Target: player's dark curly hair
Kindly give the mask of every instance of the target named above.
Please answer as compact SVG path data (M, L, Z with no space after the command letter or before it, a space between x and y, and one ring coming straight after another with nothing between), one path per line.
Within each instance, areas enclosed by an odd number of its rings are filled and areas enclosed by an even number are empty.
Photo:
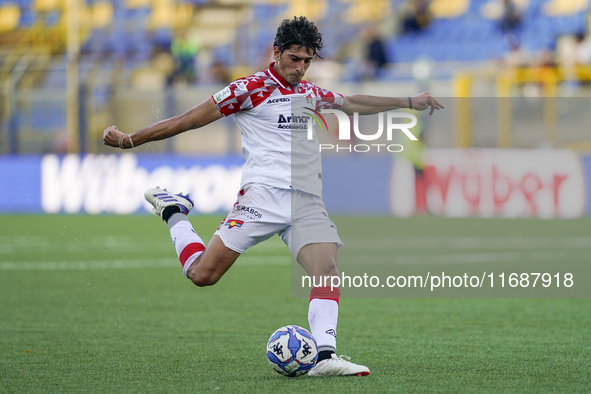
M307 20L305 16L295 17L292 19L284 19L277 29L276 35L273 46L278 46L281 54L282 54L284 50L295 44L295 45L307 47L313 51L313 55L316 55L321 58L318 53L324 46L324 44L321 33L313 22Z

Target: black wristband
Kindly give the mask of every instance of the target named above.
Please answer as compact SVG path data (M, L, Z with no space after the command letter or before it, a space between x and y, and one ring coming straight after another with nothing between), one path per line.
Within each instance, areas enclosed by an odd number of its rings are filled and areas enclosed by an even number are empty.
M408 97L409 105L409 109L413 110L412 100L411 97Z

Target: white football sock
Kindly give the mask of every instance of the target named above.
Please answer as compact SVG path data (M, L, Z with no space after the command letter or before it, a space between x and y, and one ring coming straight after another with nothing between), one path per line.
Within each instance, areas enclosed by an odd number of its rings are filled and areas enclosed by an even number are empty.
M338 309L339 305L337 301L340 296L340 291L337 287L331 291L330 288L314 288L311 292L311 299L309 305L309 309L308 318L311 332L317 343L319 351L329 350L336 351L336 331L338 319Z
M170 218L167 223L169 225L171 237L180 261L183 267L183 272L186 277L189 268L198 257L202 254L205 249L205 245L201 238L197 235L186 215L181 213L175 213Z

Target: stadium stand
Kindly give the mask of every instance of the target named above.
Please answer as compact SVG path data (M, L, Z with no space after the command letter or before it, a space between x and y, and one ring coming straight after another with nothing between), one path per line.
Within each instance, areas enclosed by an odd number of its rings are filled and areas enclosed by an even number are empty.
M229 67L258 66L272 39L277 20L288 15L307 14L325 30L325 40L330 44L324 52L325 56L334 57L346 43L354 41L364 23L380 23L396 14L404 4L404 0L369 2L361 0L309 0L296 2L278 1L250 5L248 0L112 0L88 0L83 7L84 20L82 56L91 55L95 58L110 57L113 61L124 59L145 68L155 52L167 50L176 32L182 29L189 29L199 37L209 57L225 61ZM502 58L507 49L503 39L503 33L498 27L499 10L493 6L496 0L432 0L430 7L434 19L428 28L417 34L392 34L386 41L387 50L398 63L413 62L421 58L428 58L435 62L461 61L483 61ZM582 31L587 27L588 0L517 0L517 4L523 12L523 26L516 32L524 49L533 52L554 47L557 37ZM0 34L21 33L38 28L63 28L64 1L58 0L3 0L0 4ZM48 84L54 83L51 71L48 75ZM250 17L244 15L245 8L250 8ZM338 60L346 62L345 56Z
M485 0L458 0L450 1L442 0L432 2L432 8L435 18L429 28L422 32L414 35L403 35L391 38L388 42L389 50L399 62L412 62L422 57L427 57L436 62L455 61L480 61L502 58L507 49L503 41L504 32L499 28L497 19L487 18L483 9L489 2ZM516 32L524 48L531 52L536 52L546 48L553 48L558 37L586 30L589 1L562 2L558 1L530 0L521 4L527 5L523 9L523 25ZM572 7L572 3L579 3L579 7Z
M466 63L490 64L504 58L508 50L505 33L499 26L501 0L431 0L430 9L434 20L421 32L400 35L396 19L410 0L304 0L298 1L276 0L263 1L243 0L83 0L80 4L80 40L79 77L87 97L86 103L90 114L105 112L116 86L163 88L174 66L170 50L172 40L182 32L198 38L201 46L197 59L198 74L197 83L210 83L205 71L215 62L228 66L232 79L243 76L267 63L277 23L282 18L303 14L316 21L324 33L327 46L321 53L324 57L338 61L343 71L339 80L357 82L359 73L359 51L362 31L367 25L378 26L382 32L389 32L384 38L386 50L396 64L379 72L377 78L384 81L412 80L412 63L425 59L436 64L432 77L450 78ZM46 89L59 102L64 103L67 58L66 53L66 0L0 0L0 82L15 89ZM521 13L522 21L513 33L525 51L534 55L546 50L554 51L561 37L587 31L591 0L513 0ZM65 111L49 110L39 95L31 94L18 100L2 109L0 119L6 137L9 118L20 119L18 127L29 127L31 132L37 128L55 130L65 128ZM37 117L52 118L45 125ZM2 150L6 151L9 144L4 141Z

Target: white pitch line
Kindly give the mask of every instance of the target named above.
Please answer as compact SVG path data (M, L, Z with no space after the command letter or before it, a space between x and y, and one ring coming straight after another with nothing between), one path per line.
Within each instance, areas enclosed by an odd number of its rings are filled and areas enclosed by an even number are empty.
M481 253L414 255L367 255L341 254L341 260L342 266L346 266L353 262L357 265L363 265L364 263L386 265L463 264L510 263L521 263L554 262L558 264L565 261L589 261L589 255L581 251L549 251L545 252L537 251L535 252L515 252ZM180 263L173 258L160 259L108 260L86 261L47 261L0 262L0 271L38 271L89 270L122 269L161 268L180 268ZM235 266L287 266L291 265L291 259L287 256L241 256L236 263Z
M493 253L497 250L521 252L529 249L533 251L547 250L551 252L555 250L567 251L574 249L591 251L591 237L586 236L526 237L440 237L436 236L414 237L388 237L370 238L362 236L342 237L345 245L344 252L350 250L365 250L373 252L381 251L424 250L440 249L452 252L489 250ZM81 241L74 239L62 244L53 243L47 236L20 236L16 237L0 236L0 257L12 254L27 253L56 253L69 254L84 251L90 252L107 250L112 252L121 251L131 252L172 250L172 246L169 240L156 242L146 242L130 237L126 237L119 239L111 236L99 237L93 237L89 240ZM277 238L258 245L253 250L265 252L282 252L286 250L285 245Z
M173 258L168 259L146 259L124 260L107 260L85 261L46 261L0 262L0 271L41 271L94 270L117 269L165 268L181 268L180 263ZM238 266L287 266L291 263L289 257L257 256L244 256L239 258L235 265Z

